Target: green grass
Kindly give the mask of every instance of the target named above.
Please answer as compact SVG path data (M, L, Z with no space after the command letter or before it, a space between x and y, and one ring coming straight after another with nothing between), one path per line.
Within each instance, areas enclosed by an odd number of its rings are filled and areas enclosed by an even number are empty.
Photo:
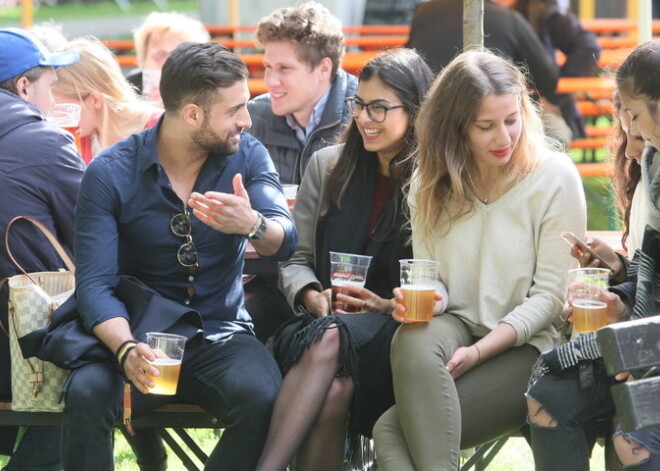
M510 438L488 467L488 471L534 471L534 464L531 450L524 438ZM139 471L130 448L121 435L117 432L117 440L115 445L116 471ZM213 448L217 439L211 430L196 430L192 432L198 442L207 453ZM605 471L602 446L597 445L592 454L590 471ZM178 459L168 450L168 471L186 471Z
M130 0L131 9L123 11L115 1L105 1L94 3L65 3L53 6L44 5L34 8L34 22L55 21L82 19L91 21L95 18L134 15L144 15L159 8L150 0ZM198 0L168 0L166 10L184 11L196 11L198 7ZM19 24L21 16L21 7L0 7L0 22L5 23L15 22Z
M510 438L488 467L488 471L534 471L534 464L531 451L524 438ZM119 431L115 431L115 471L139 471L133 454L129 446ZM211 451L218 439L213 430L203 429L190 431L195 439L207 453ZM605 471L602 446L596 445L591 458L590 471ZM174 454L168 449L168 471L185 471L184 467ZM0 466L6 464L7 458L0 456Z

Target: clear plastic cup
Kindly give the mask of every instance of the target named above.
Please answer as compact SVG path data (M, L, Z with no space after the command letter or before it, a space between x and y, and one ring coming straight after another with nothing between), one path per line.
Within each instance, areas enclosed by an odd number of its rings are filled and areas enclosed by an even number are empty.
M579 268L568 271L568 299L573 308L573 329L578 333L584 333L593 332L607 325L608 315L608 307L606 302L603 298L603 293L608 290L610 270L598 268Z
M150 332L146 334L147 338L147 343L157 357L152 363L160 372L159 376L147 375L156 385L148 391L152 394L167 395L172 395L176 394L182 359L185 347L186 338L182 336L173 334L154 332Z
M431 260L409 259L400 260L400 287L403 297L403 305L407 308L403 315L404 319L411 322L429 322L433 316L433 312L435 293L438 279L439 263Z
M351 287L362 287L366 284L367 274L372 257L368 256L335 252L330 252L331 270L331 274L330 278L332 287L332 295L331 302L333 314L339 311L348 312L358 312L359 309L337 299L337 294L341 293L351 295Z

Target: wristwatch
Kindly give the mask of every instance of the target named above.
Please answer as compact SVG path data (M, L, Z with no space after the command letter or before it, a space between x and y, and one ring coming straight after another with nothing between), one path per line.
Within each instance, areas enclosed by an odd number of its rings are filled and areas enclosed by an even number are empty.
M257 240L261 239L264 235L266 231L267 227L266 218L259 212L255 211L257 217L257 221L247 237L250 240Z

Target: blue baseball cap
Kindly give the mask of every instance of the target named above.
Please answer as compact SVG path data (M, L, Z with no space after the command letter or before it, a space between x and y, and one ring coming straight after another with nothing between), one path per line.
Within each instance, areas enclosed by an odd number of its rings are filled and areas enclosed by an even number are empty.
M19 75L37 66L55 67L55 68L72 64L79 60L79 54L74 51L51 53L32 35L26 31L18 28L5 28L0 30L0 83Z

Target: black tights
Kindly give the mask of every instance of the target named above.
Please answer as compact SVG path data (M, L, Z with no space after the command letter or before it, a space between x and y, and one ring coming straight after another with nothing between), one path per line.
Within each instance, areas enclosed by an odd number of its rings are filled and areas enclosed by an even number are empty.
M292 367L286 375L276 400L265 446L256 469L260 471L284 471L296 453L296 471L341 471L344 453L344 440L347 417L353 393L353 381L349 378L336 378L340 343L340 332L334 325L324 331L320 340L311 344L303 353L299 362Z

